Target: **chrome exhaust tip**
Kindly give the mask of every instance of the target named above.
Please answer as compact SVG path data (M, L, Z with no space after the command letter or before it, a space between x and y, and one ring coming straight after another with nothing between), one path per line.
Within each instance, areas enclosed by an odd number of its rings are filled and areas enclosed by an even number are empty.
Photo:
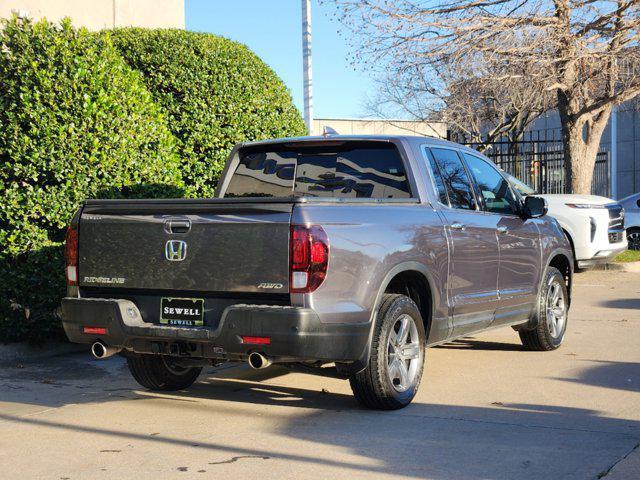
M102 342L99 341L92 344L91 348L91 352L95 359L104 359L112 356L118 353L123 349L115 347L109 347Z
M267 358L263 354L256 352L252 352L248 358L248 362L252 369L261 369L266 368L272 364L271 359Z

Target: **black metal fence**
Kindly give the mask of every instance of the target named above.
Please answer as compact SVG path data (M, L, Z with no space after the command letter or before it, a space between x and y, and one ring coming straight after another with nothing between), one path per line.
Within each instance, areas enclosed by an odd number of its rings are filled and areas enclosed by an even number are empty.
M559 132L543 130L527 132L523 139L519 141L512 141L502 140L491 143L483 153L490 158L502 169L528 185L539 193L570 193L565 180L563 145L559 137ZM610 157L609 152L602 149L597 155L592 185L592 194L609 197L611 193L610 168ZM478 143L460 142L473 148L477 147Z

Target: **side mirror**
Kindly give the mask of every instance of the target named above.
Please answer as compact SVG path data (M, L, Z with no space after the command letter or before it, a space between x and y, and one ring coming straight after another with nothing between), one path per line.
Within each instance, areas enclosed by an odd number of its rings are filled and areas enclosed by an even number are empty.
M523 209L523 216L525 219L532 218L536 218L541 217L547 214L548 208L545 199L540 197L531 196L527 196L525 199Z

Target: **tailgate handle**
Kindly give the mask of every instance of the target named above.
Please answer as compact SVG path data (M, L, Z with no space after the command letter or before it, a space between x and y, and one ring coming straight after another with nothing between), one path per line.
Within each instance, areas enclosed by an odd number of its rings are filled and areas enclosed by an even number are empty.
M165 221L165 230L167 233L178 234L183 234L189 232L191 225L191 221L187 219L188 220L178 219L169 219Z

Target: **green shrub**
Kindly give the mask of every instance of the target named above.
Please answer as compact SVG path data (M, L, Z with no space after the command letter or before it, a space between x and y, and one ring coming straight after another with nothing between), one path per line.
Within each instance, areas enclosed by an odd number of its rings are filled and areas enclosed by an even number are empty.
M139 73L130 68L107 38L72 28L67 21L57 27L44 21L36 23L12 18L0 26L0 341L39 340L61 334L55 311L64 292L63 263L61 252L65 229L75 210L87 197L165 196L182 194L180 168L174 139L161 112L154 102Z
M185 164L183 174L186 183L193 196L211 196L231 146L239 142L276 137L304 135L306 131L303 121L283 83L269 67L244 45L214 35L177 30L151 30L128 28L107 32L103 35L110 37L129 65L142 73L147 87L167 114L169 127L179 142L179 153Z

